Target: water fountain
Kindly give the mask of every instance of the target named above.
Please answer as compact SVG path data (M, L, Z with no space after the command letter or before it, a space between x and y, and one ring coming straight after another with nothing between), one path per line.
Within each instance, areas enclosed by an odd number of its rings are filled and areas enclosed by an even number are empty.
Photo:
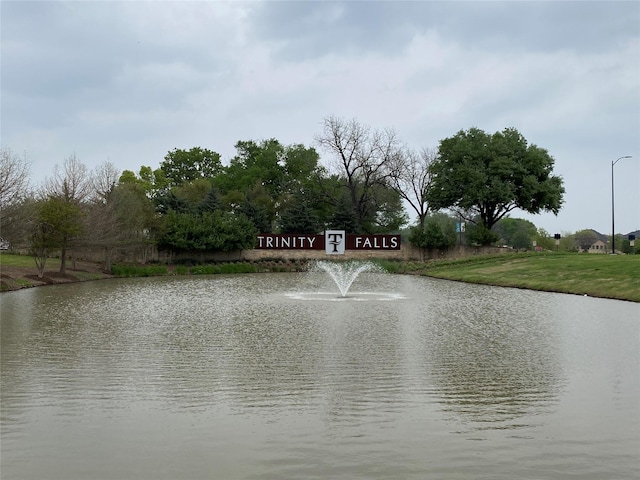
M285 296L294 300L327 301L392 301L406 298L405 294L394 291L397 284L391 281L391 275L382 275L376 278L368 277L359 282L355 282L360 275L366 272L381 274L387 273L385 269L373 262L361 261L329 261L321 260L312 263L307 270L307 275L299 284L299 289L294 292L286 292ZM357 291L349 291L353 284L358 284L361 288ZM338 287L339 295L333 290L333 286Z
M318 261L314 265L310 271L315 272L326 272L334 282L338 288L342 297L346 297L351 286L358 276L363 272L372 271L382 272L384 270L375 263L354 261L342 262Z

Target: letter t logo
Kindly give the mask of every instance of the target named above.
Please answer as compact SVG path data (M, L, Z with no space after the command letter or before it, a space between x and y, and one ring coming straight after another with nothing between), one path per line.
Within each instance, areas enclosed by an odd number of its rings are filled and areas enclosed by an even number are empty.
M325 250L326 254L344 254L345 250L346 236L345 231L331 230L327 230L325 233Z

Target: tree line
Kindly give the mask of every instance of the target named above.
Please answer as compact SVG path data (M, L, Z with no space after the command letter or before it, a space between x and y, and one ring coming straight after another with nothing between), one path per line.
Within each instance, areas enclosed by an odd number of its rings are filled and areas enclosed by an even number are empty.
M531 144L513 127L490 134L476 128L461 131L440 141L439 147L415 151L405 146L393 129L374 129L357 121L330 116L324 119L313 146L281 144L277 139L237 141L235 156L224 166L220 154L206 148L176 149L168 152L157 168L146 166L120 172L108 161L90 171L74 154L53 169L53 173L37 190L29 189L28 162L5 147L1 150L0 200L2 233L15 244L27 245L43 272L47 256L53 251L61 251L61 271L65 271L67 253L78 247L102 248L108 267L113 250L127 246L145 252L152 246L173 251L228 251L253 248L256 233L309 233L331 228L366 234L397 233L409 224L408 208L417 220L408 230L409 241L422 248L447 248L458 242L487 245L504 240L509 223L522 222L508 217L515 208L534 214L546 211L557 214L562 205L564 192L562 178L553 175L554 158L544 149Z

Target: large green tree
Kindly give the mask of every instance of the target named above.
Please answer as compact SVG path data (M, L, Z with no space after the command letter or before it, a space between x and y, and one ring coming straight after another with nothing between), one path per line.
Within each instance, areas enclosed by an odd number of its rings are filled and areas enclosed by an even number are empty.
M161 222L153 207L151 200L147 197L143 188L137 185L124 183L117 186L113 192L114 211L117 219L119 243L136 248L145 262L147 258L150 247L155 241Z
M285 207L281 210L280 217L280 233L292 233L299 234L314 233L322 230L323 228L312 204L301 194L291 198Z
M548 211L557 214L562 206L564 190L562 178L553 174L554 159L546 150L528 142L515 128L508 128L490 135L475 127L465 131L460 131L452 137L441 140L437 159L433 161L429 169L431 177L427 192L428 203L432 209L452 209L468 221L481 224L488 231L502 218L514 209L519 209L532 214Z
M358 219L351 204L351 200L345 192L338 200L337 204L328 220L328 225L331 229L344 230L349 234L362 233L358 223Z
M231 194L235 198L235 192L244 192L248 189L255 188L256 183L262 185L270 197L276 202L283 190L285 174L281 159L284 154L284 148L275 138L259 142L251 141L238 141L235 146L237 153L231 160L223 175L219 176L215 181L217 187L226 195Z
M94 186L88 169L74 154L67 158L62 165L55 164L53 175L45 180L44 187L44 195L52 203L58 205L58 212L51 212L56 217L54 223L50 222L61 236L60 253L60 273L66 273L66 267L67 253L72 250L75 242L80 239L83 232L82 219L84 213L82 209L84 205L94 192Z
M299 144L285 146L275 139L269 139L258 142L250 140L236 142L237 153L223 172L214 179L214 184L220 193L219 197L229 210L247 215L254 223L260 232L265 233L279 228L279 219L283 212L288 209L294 198L304 197L308 204L322 208L321 195L316 179L321 176L322 170L318 163L319 157L315 150Z
M171 210L167 215L164 229L159 236L158 243L160 248L167 248L174 251L229 251L252 248L255 240L256 230L252 222L245 215L237 215L233 213L217 211L198 214L194 213L179 213Z
M533 240L535 240L538 232L536 227L532 222L523 219L513 218L507 216L498 221L493 230L500 236L501 244L505 244L517 249L530 249L533 244Z
M170 186L175 186L180 185L185 182L191 182L200 178L212 178L219 174L223 169L219 153L199 147L194 147L189 150L175 149L167 153L160 167L164 174Z
M83 213L78 203L72 202L60 195L49 197L37 203L37 217L34 222L30 244L30 250L37 264L40 278L43 274L46 260L52 250L60 249L63 253L72 240L80 236L83 231ZM60 271L63 275L67 271L61 267ZM61 256L61 262L63 265L65 256Z
M119 178L119 183L135 184L144 190L145 194L149 197L153 197L159 192L166 192L169 182L166 177L165 171L159 168L152 170L152 168L148 166L140 166L139 175L130 170L124 170Z
M456 220L442 213L436 213L428 216L424 220L424 227L419 224L411 229L409 240L414 245L423 248L431 249L446 250L455 245L457 239L456 234Z
M402 227L408 223L409 219L402 203L402 199L397 191L385 185L377 185L374 187L375 193L371 197L371 208L368 216L365 220L364 227L365 231L372 234L395 232L399 231Z

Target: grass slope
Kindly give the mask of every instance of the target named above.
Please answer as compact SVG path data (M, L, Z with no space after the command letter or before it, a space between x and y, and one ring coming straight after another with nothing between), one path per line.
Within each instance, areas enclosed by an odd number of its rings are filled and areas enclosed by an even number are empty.
M610 255L551 253L534 253L477 257L473 257L452 261L440 261L429 264L419 273L432 277L476 283L576 294L640 302L640 255Z
M33 256L10 254L12 253L0 253L0 266L5 267L11 267L32 268L35 272L37 271L35 262ZM47 268L59 268L60 264L60 259L48 258L46 264Z

